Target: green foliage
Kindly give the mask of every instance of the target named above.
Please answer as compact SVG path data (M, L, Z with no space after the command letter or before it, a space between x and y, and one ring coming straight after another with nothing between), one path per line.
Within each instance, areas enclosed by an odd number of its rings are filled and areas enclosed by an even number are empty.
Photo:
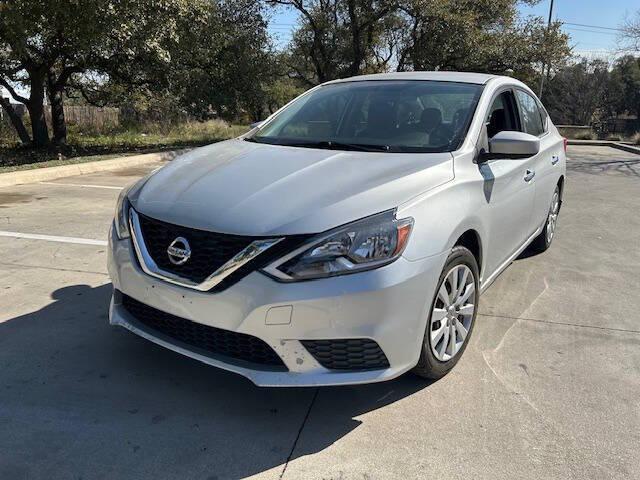
M479 0L475 1L443 0L409 0L387 1L357 0L315 0L304 2L297 0L273 0L269 3L290 5L301 13L300 26L294 33L290 46L291 54L287 63L292 75L309 85L345 76L392 70L447 70L509 73L528 82L537 80L543 61L555 68L569 57L568 36L562 33L559 22L548 28L544 20L538 17L519 18L517 12L517 0Z
M301 18L299 28L294 32L287 64L291 74L308 86L341 77L387 70L391 56L384 51L389 41L395 41L387 34L399 26L396 23L400 5L394 0L311 0L307 2L300 0L268 0L270 4L287 6L297 10Z
M640 58L628 55L617 60L611 73L611 86L613 98L613 107L620 113L625 112L636 115L640 119Z
M624 56L612 63L597 59L593 60L581 59L558 70L548 83L545 95L545 104L553 121L559 124L576 125L585 125L603 122L610 118L625 114L640 116L640 59L632 56Z
M605 99L610 93L609 89L610 79L609 66L606 62L599 60L589 60L583 59L559 70L547 84L544 100L545 105L553 121L558 124L571 125L588 125L597 120L605 113L603 109L608 103Z

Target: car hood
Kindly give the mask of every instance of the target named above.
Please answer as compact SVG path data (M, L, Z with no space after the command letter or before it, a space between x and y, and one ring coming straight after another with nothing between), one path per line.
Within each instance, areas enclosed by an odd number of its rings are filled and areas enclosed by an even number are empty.
M422 192L453 179L453 164L451 153L414 154L341 151L260 144L234 139L194 150L174 160L149 177L130 197L133 208L147 216L183 226L232 234L262 236L283 234L316 233L383 211L394 208Z

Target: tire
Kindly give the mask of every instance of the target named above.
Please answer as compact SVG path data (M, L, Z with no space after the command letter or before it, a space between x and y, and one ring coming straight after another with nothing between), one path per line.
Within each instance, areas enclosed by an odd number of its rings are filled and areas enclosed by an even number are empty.
M561 204L561 197L559 184L557 185L552 196L551 202L546 221L543 229L539 235L533 240L530 246L530 250L535 253L541 253L547 250L550 246L555 236L555 230L557 225L557 221Z
M413 373L423 378L432 379L439 379L448 373L456 364L464 352L470 340L477 314L479 293L479 270L477 262L474 256L466 247L456 246L452 250L446 262L438 282L436 292L430 306L419 362L413 369ZM458 292L452 305L450 291L456 291L451 282L454 277L458 285ZM443 287L451 306L448 309L443 299ZM457 343L464 330L467 330L461 342ZM463 277L465 284L461 284ZM466 295L468 299L463 300Z

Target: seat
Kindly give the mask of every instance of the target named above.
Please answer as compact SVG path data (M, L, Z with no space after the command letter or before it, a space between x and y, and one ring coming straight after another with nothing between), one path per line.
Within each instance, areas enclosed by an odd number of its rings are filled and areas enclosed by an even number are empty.
M422 113L420 122L418 128L429 135L429 140L428 144L432 147L446 145L450 140L452 135L449 127L443 124L442 119L442 114L440 110L436 108L426 108Z
M442 125L442 115L439 109L435 108L427 108L422 111L420 121L418 125L418 129L423 132L430 133Z
M360 137L375 138L389 138L395 129L396 125L393 107L389 103L384 102L380 103L374 103L369 106L368 112L367 125L365 129L357 135Z

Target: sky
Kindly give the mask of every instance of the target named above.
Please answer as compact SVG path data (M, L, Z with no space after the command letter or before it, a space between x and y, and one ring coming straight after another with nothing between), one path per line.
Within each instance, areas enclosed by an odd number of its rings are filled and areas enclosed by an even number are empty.
M614 29L619 27L626 15L630 16L640 8L639 0L555 0L553 18L564 22L564 31L571 36L570 44L578 55L593 57L608 57L615 51L617 46L616 41L617 33ZM297 16L292 10L281 9L272 17L270 25L270 32L276 37L278 46L285 46L295 25ZM542 0L534 7L521 6L520 11L523 16L530 15L538 15L548 19L550 0Z

